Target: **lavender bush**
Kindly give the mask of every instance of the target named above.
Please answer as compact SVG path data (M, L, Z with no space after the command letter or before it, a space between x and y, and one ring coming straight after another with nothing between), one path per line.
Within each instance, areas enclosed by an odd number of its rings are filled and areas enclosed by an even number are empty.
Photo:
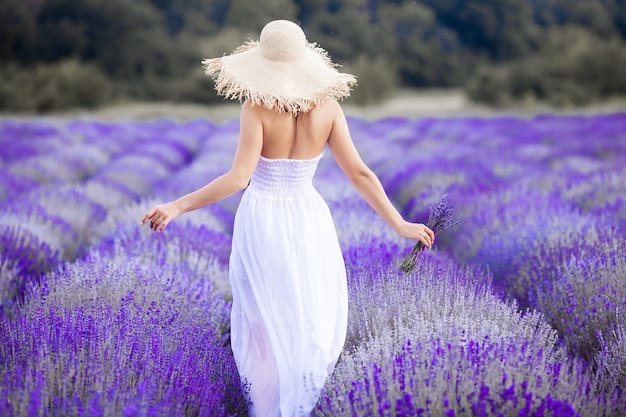
M460 220L457 226L437 236L436 249L422 253L414 271L404 275L395 269L396 261L416 244L399 238L360 198L328 155L321 159L315 183L331 207L348 271L350 314L347 345L316 409L318 415L460 416L465 415L623 416L626 410L624 309L626 300L624 169L626 162L626 115L599 116L420 119L389 118L376 121L349 118L352 135L364 159L376 172L405 217L426 222L434 195L449 194ZM180 124L169 121L106 123L87 121L0 121L0 289L2 308L0 315L0 415L126 415L245 415L245 399L228 346L230 295L227 279L232 223L239 196L184 216L159 235L137 225L147 207L198 188L230 167L239 127L236 119L220 126L201 120Z
M195 133L177 134L177 124L158 122L140 125L132 124L107 125L79 122L50 125L7 122L1 129L0 141L7 144L0 155L6 162L7 181L0 181L0 190L13 198L0 202L3 215L0 219L0 228L3 232L3 273L0 283L3 307L11 304L11 300L21 296L21 292L30 280L36 280L37 276L53 268L58 260L73 260L104 235L97 232L108 215L105 210L114 210L121 205L134 202L155 183L186 165L192 158L207 130L212 131L212 124L204 124L205 128ZM41 256L23 256L24 261L30 264L29 268L13 266L23 257L13 256L23 244L18 242L34 238L44 246ZM140 153L146 147L148 156L163 153L157 166ZM138 175L142 160L146 168ZM33 141L23 145L22 140ZM53 255L47 256L48 248Z
M609 334L605 335L599 334L600 344L601 347L595 359L595 363L598 367L598 373L605 376L606 386L605 390L611 390L614 386L623 387L626 382L626 324L626 315L622 312L616 314L615 318L616 328Z
M540 281L538 276L534 281L535 285L532 289L532 303L544 312L571 351L589 359L596 354L600 346L600 341L596 337L598 333L613 334L619 329L615 326L623 322L626 309L626 294L622 288L626 274L626 239L621 235L606 236L607 230L599 232L599 243L592 247L586 246L578 250L562 251L566 256L560 256L548 252L549 259L560 259L555 268L546 265L539 259L531 259L534 265L538 265L543 273L544 280Z
M488 279L458 265L441 255L425 253L414 274L399 274L391 268L380 265L369 274L351 275L350 296L351 305L348 343L323 399L317 407L318 415L456 415L470 412L474 415L529 415L544 412L550 415L591 415L595 413L609 414L614 404L602 398L601 389L579 362L569 360L557 344L557 335L538 312L520 313L515 302L505 302L488 286Z
M439 150L448 145L445 141L456 135L455 153L445 159L455 161L456 173L472 180L471 187L466 181L452 185L446 190L462 202L460 227L452 231L449 239L438 242L443 249L449 249L458 260L488 267L494 274L496 285L519 300L522 305L545 311L548 321L559 330L560 338L573 354L584 358L594 368L602 368L595 377L610 386L609 392L623 391L620 380L611 377L606 365L624 363L623 351L613 348L619 337L619 313L626 299L623 269L615 259L624 259L623 183L620 179L626 157L624 114L611 116L562 118L545 116L532 120L480 121L468 120L446 121L445 137ZM413 208L405 195L421 195L428 188L418 181L403 182L402 178L420 176L421 171L386 173L395 182L397 198L406 202L405 210L410 213ZM481 146L480 151L471 153L471 163L461 157L468 144ZM441 158L430 136L427 141L426 153L433 148L431 157ZM486 172L490 181L474 181L477 172ZM572 262L594 265L598 268L570 268ZM617 404L611 412L617 415L623 414L624 406ZM424 156L421 151L418 164L426 172L431 166L421 163ZM437 122L419 122L432 131ZM467 127L457 131L449 124ZM612 342L606 342L602 335L610 335ZM422 145L420 138L414 142L416 148ZM432 176L424 174L424 183Z
M430 228L435 235L443 230L454 226L458 221L453 212L453 207L449 205L446 199L446 194L443 197L431 205L429 213L429 217L426 226ZM400 260L398 265L401 270L406 273L411 272L415 269L416 265L417 259L425 247L421 241L418 241L409 254Z
M2 311L9 309L21 295L25 285L31 280L37 279L40 275L49 270L58 263L58 252L54 251L48 244L39 240L35 235L13 227L3 227L0 236L0 307L0 316Z
M181 301L165 287L156 285L138 271L116 271L97 272L102 277L114 280L129 280L137 276L136 286L143 284L152 294L139 291L122 293L118 304L111 304L107 297L77 298L75 306L66 306L68 300L30 305L21 308L19 320L1 320L2 334L10 336L0 349L3 359L0 365L4 378L0 408L4 415L180 415L233 416L240 415L245 406L236 369L230 352L207 327L178 316ZM159 289L168 295L160 302L154 301L154 295Z
M81 260L61 265L57 271L48 273L40 284L27 289L26 300L11 317L2 322L2 333L10 335L10 343L2 346L0 355L8 360L1 363L2 374L8 377L3 393L6 397L6 411L18 415L29 415L34 412L58 416L86 413L101 415L175 415L239 416L245 411L245 401L233 359L227 346L229 303L213 284L224 280L226 248L230 243L228 238L220 248L216 234L206 229L172 225L170 236L153 235L138 229L136 225L104 239ZM33 379L23 369L30 369L38 379Z

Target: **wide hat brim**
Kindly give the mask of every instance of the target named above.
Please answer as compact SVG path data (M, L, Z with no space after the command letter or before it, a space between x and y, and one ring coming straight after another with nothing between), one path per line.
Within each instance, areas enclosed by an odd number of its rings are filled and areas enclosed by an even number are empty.
M214 78L217 93L229 99L249 100L254 104L292 113L306 112L321 102L331 99L337 99L349 96L351 87L356 83L356 76L339 72L325 50L313 43L308 43L300 59L287 61L272 60L264 58L259 41L248 41L229 56L202 60L206 74Z

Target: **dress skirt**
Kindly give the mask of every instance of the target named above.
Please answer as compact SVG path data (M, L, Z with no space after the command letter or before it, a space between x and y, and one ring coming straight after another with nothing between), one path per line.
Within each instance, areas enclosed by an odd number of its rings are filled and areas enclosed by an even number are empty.
M309 416L319 397L326 378L332 371L343 348L346 336L348 305L345 267L330 209L311 183L321 155L312 160L270 159L261 157L248 187L243 195L235 217L229 275L233 293L233 302L231 316L231 345L242 382L249 387L250 417L278 417Z

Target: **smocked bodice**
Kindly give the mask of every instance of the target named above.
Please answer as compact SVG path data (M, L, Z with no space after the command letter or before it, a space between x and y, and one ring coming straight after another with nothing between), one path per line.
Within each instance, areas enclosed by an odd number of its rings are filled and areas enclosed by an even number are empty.
M270 159L261 156L252 177L248 188L255 191L269 195L284 196L290 196L297 195L301 193L314 190L312 180L322 155L321 153L318 157L307 160L285 159Z

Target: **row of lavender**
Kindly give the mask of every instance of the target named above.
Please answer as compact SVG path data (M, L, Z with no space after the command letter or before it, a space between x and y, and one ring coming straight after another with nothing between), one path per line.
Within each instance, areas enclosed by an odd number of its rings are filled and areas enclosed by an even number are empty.
M528 120L518 118L437 120L389 120L377 123L378 132L367 126L359 134L373 138L380 134L399 156L402 149L406 163L400 164L374 152L370 162L379 171L388 190L404 209L406 216L423 216L419 201L434 190L447 193L455 201L461 220L458 227L438 242L457 262L486 267L493 275L496 288L516 300L522 308L530 307L543 313L548 323L558 331L560 340L569 352L597 370L597 377L606 381L607 390L624 389L626 379L626 114L592 117L565 117L543 116Z
M215 176L229 157L220 149L223 142L231 154L235 139L206 121L181 126L165 121L146 124L99 125L95 123L41 124L6 122L2 138L8 145L2 168L5 173L3 211L10 214L1 219L4 309L0 330L3 337L0 351L3 380L0 390L0 414L5 415L240 415L245 406L233 362L226 345L229 303L224 293L232 209L217 206L193 215L184 226L172 225L167 234L155 235L139 228L138 222L152 195L168 198L168 189L184 192ZM69 167L68 172L77 173L75 166L86 161L86 146L102 156L84 174L62 179L38 167L50 164ZM36 181L28 182L30 165L39 176ZM31 133L48 147L29 143ZM225 142L210 139L217 132Z
M73 260L83 252L98 225L106 219L107 211L123 203L133 202L150 190L156 183L187 164L200 141L200 136L177 131L174 124L164 122L154 125L152 133L133 123L110 125L82 122L69 123L17 122L5 121L0 128L0 145L2 149L0 156L0 202L3 208L2 259L3 284L0 288L0 304L6 307L21 291L25 281L51 269L59 262ZM155 142L152 136L157 131L161 132L159 141Z
M541 321L557 329L558 345L569 360L559 359L559 370L579 368L558 383L572 384L563 390L581 395L575 386L588 392L603 392L606 408L584 408L587 400L569 402L580 415L621 415L626 413L623 394L626 378L626 199L626 114L591 117L565 117L543 116L528 120L515 118L435 120L386 119L374 123L353 119L350 127L367 162L378 172L386 188L408 217L425 221L428 207L423 203L445 193L454 202L461 219L458 227L438 238L438 248L460 264L468 264L493 276L494 282L485 284L523 308L544 313ZM392 339L404 334L403 324L419 322L426 337L445 335L447 331L423 321L424 311L454 310L450 323L464 323L453 331L472 331L459 337L475 342L473 355L496 356L499 347L507 351L490 365L508 361L523 344L516 340L510 345L499 340L482 351L481 340L473 339L477 321L490 329L487 336L512 326L495 312L498 308L464 310L472 302L454 303L454 295L421 287L428 275L440 280L434 284L448 286L442 274L416 274L420 282L409 280L411 289L418 288L424 298L405 289L407 278L401 279L397 290L409 296L388 296L355 305L389 305L389 300L406 300L399 309L389 309L379 328L390 330ZM496 372L495 377L504 377L500 384L477 384L460 390L474 395L473 400L462 406L458 401L462 396L438 395L439 404L427 397L418 402L427 414L441 407L434 415L456 415L471 412L478 415L572 415L572 409L552 403L557 386L537 409L526 404L518 409L516 400L532 398L533 394L505 389L509 372ZM359 363L341 362L370 382L359 385L357 392L378 392L373 401L381 415L419 414L419 410L397 401L409 380L396 367L398 360L406 367L406 345L400 353L396 344L385 370L375 366L364 374L359 372ZM442 340L430 341L446 359L433 360L434 366L411 350L412 366L417 366L423 386L416 387L419 394L459 383L457 361L449 358L469 354L446 334ZM534 377L522 381L524 388L536 377L540 385L551 378L541 374L542 366L528 362L528 369L535 369ZM390 377L395 379L394 403L389 404L389 383L380 384L380 377ZM376 287L376 282L394 282L393 274L385 274L384 280L367 281L368 288ZM527 336L543 328L542 324L526 327ZM485 380L490 367L487 360L479 368ZM466 322L476 310L485 312L485 316ZM591 379L584 383L580 367L586 368ZM381 348L376 340L374 351L389 352L389 346ZM473 299L475 289L461 293ZM446 407L454 402L456 414ZM370 346L359 348L370 354ZM357 407L356 415L367 414ZM549 340L545 333L537 339ZM542 354L531 354L536 361ZM519 380L510 386L520 387Z
M458 261L488 266L500 288L517 299L521 305L540 309L557 329L570 350L590 360L607 339L613 338L616 345L626 346L623 327L626 302L626 239L626 115L616 114L608 116L559 118L544 116L531 121L518 119L423 121L403 124L405 129L414 129L413 134L399 137L393 142L410 155L411 163L395 170L390 167L382 170L393 195L403 203L408 215L414 213L412 197L438 186L454 196L463 221L449 237L447 248ZM626 364L622 348L621 365L616 361L615 376L625 377Z
M189 215L158 235L139 228L137 221L150 205L198 187L228 168L236 140L237 123L216 126L200 120L183 125L163 122L102 125L87 122L58 124L5 122L2 126L2 182L3 202L1 261L5 314L1 321L0 370L5 377L0 389L0 411L9 415L241 415L245 405L228 346L229 291L226 278L231 224L238 197ZM354 119L350 126L365 159L374 167L408 215L423 218L435 191L450 193L463 217L455 233L437 240L441 250L423 256L417 271L404 277L394 267L411 243L400 240L358 199L328 155L322 160L316 181L334 213L349 272L351 311L348 345L317 409L319 415L620 415L626 404L621 385L606 375L610 363L619 363L619 349L602 348L603 371L592 372L580 359L567 353L557 339L564 334L555 332L538 312L520 313L516 301L505 301L494 291L490 276L473 267L462 267L452 258L489 265L495 272L497 287L515 289L506 279L522 279L493 268L507 250L520 250L510 244L489 255L494 230L505 235L506 227L494 227L487 220L506 224L508 211L524 211L497 198L514 184L520 197L534 195L525 181L542 178L540 161L529 168L512 149L525 143L506 131L506 127L531 130L543 121L499 120L416 121L393 119L369 122ZM614 127L614 149L598 149L597 159L608 162L607 174L620 167L614 159L624 155L619 118L597 123ZM564 202L564 188L555 186L537 198ZM471 210L482 202L499 203L492 220L481 210ZM540 305L534 297L520 297L522 305ZM624 257L623 241L615 241L618 260ZM610 203L619 224L620 201ZM617 285L606 277L596 277L606 287ZM549 123L569 125L573 119L554 119ZM564 126L555 126L552 133L556 142ZM21 306L9 302L25 291ZM560 267L543 258L540 266ZM560 150L547 146L556 160ZM607 183L596 180L595 193ZM67 169L44 170L54 164ZM606 133L598 139L613 143ZM620 189L617 182L606 193Z

